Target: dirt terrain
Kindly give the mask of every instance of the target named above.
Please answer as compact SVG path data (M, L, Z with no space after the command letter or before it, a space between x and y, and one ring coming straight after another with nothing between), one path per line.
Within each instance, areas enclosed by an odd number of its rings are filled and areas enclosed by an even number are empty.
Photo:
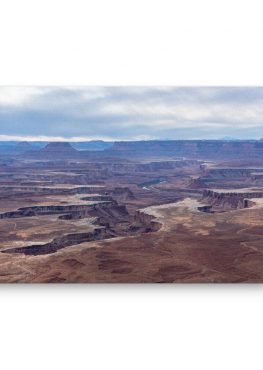
M145 142L144 146L133 142L115 144L103 150L93 151L77 150L68 143L52 143L33 151L28 143L19 143L11 153L3 152L0 162L0 282L52 282L63 283L100 282L163 283L168 282L263 282L263 165L260 160L262 143L234 143L227 145L223 143L187 142L178 144L168 141L160 143ZM243 159L238 153L246 148L250 155Z

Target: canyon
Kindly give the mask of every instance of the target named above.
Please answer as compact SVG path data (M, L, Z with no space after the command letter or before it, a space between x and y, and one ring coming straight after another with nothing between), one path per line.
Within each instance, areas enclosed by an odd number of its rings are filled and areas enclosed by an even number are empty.
M204 282L258 282L263 280L263 165L261 161L263 154L263 141L170 140L160 141L96 142L93 147L90 143L77 143L55 142L42 144L31 142L0 144L0 282L38 283L117 282L141 283Z

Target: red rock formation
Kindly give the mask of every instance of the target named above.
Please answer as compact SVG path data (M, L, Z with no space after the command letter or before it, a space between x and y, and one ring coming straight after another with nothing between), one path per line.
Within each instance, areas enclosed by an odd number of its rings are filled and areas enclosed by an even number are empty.
M227 192L223 192L211 190L203 190L203 196L202 201L209 204L206 206L199 207L199 211L210 212L222 212L237 209L247 208L253 205L253 202L248 202L248 199L255 198L263 198L263 191L251 191L237 192L231 191Z
M157 231L161 228L161 224L157 221L156 220L155 216L143 212L143 210L138 210L135 215L135 220L145 225L148 231Z

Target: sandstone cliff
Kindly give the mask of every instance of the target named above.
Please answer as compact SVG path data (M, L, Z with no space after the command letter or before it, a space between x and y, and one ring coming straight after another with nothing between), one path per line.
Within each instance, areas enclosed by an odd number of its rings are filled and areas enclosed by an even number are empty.
M254 198L263 198L263 191L241 190L239 191L222 191L208 190L204 190L203 193L202 202L207 203L207 205L199 207L199 210L205 212L222 212L237 209L248 208L253 204L247 200Z

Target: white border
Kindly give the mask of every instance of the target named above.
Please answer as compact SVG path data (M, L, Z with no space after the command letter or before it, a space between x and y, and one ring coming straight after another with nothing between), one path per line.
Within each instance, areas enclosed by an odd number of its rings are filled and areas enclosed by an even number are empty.
M230 0L161 0L98 0L94 1L84 0L0 0L0 85L263 85L262 18L262 1ZM7 286L0 286L1 333L0 337L1 365L4 370L17 369L94 369L148 369L261 370L263 363L261 345L263 298L261 285L225 286L218 285L194 286L180 285L66 286Z
M262 67L263 63L262 47L262 1L258 0L161 0L95 0L37 0L0 0L0 85L228 85L263 85Z

